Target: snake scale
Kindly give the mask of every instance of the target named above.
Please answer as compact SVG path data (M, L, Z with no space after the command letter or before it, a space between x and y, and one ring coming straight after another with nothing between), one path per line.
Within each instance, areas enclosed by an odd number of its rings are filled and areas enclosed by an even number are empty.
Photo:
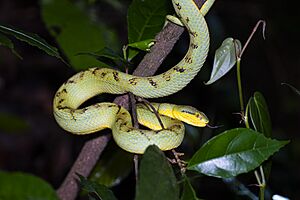
M199 72L205 61L208 53L209 43L209 31L204 16L213 4L214 0L207 0L200 10L192 0L173 0L172 2L175 10L180 21L187 29L190 37L190 42L188 51L182 60L176 65L167 71L161 74L149 77L141 77L128 74L112 69L95 67L78 73L73 76L64 83L57 91L54 98L53 107L55 119L62 128L72 133L81 135L96 132L106 128L110 128L115 141L119 146L125 150L133 153L142 154L149 145L155 144L162 150L169 150L175 148L181 144L184 136L184 126L181 121L197 126L202 127L207 126L208 120L205 114L189 106L183 106L165 103L152 103L159 114L164 127L162 128L155 114L145 105L141 104L137 104L137 113L139 123L153 130L136 129L132 125L130 113L124 108L113 103L106 102L98 103L86 107L80 108L78 107L89 99L102 93L121 94L130 92L137 96L148 98L156 98L170 95L179 91L187 85L196 75Z

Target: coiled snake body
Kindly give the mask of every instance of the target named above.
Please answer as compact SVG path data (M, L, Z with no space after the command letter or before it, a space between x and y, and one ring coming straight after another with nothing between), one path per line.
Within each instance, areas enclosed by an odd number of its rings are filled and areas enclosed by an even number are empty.
M135 76L111 69L105 68L92 68L78 73L66 81L58 90L55 95L53 106L55 119L62 128L75 134L86 134L95 132L107 128L112 129L113 138L119 146L127 151L134 153L143 153L148 146L152 144L156 145L162 150L167 150L175 148L181 144L184 134L184 126L182 121L201 127L206 126L208 120L206 116L192 107L164 103L162 104L153 104L159 114L166 116L160 116L165 128L162 129L155 115L144 105L138 104L137 109L138 119L140 123L148 127L153 130L144 130L133 128L129 112L124 108L113 103L99 103L83 108L78 108L81 104L91 97L104 93L121 94L130 92L137 96L148 98L154 98L166 96L177 92L187 85L195 76L199 71L203 65L207 55L209 46L209 32L204 17L215 0L207 0L200 10L198 8L192 0L173 0L173 6L180 20L187 29L190 36L190 43L189 50L181 61L176 65L162 74L150 77L141 77Z

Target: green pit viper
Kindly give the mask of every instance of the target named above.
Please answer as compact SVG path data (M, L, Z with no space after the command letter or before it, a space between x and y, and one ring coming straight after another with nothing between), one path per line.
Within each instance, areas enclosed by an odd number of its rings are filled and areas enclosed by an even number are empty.
M137 104L137 114L139 123L153 130L147 130L137 129L132 126L131 116L126 109L113 103L102 102L82 108L78 107L90 98L103 93L121 94L130 92L137 96L147 98L156 98L170 95L179 91L187 85L196 75L200 70L204 63L208 53L209 43L209 31L204 17L214 2L214 0L207 0L200 10L192 0L173 0L172 2L178 17L174 22L185 26L189 32L190 42L188 51L182 60L176 65L167 71L161 74L149 77L139 77L124 73L113 69L105 68L91 68L85 71L79 72L65 82L58 90L55 95L53 106L55 119L62 128L72 133L81 135L96 132L106 128L110 128L114 139L117 144L126 151L139 154L143 154L146 148L150 145L155 144L162 150L169 150L178 147L182 142L184 135L184 126L181 121L191 124L195 126L203 127L207 125L208 120L205 114L190 106L183 106L165 103L152 103L159 114L165 128L162 128L155 114L146 106L142 104Z

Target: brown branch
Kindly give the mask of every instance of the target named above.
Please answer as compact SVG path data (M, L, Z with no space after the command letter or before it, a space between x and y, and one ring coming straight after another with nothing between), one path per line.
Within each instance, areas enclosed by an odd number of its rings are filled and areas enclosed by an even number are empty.
M103 151L111 137L110 135L102 135L85 143L81 151L68 174L62 184L57 190L58 197L62 200L74 200L77 195L79 190L79 186L77 182L77 177L75 173L78 173L86 177L89 175ZM150 76L154 74L157 70L163 61L170 52L184 30L185 29L169 22L159 34L155 37L156 43L151 49L151 52L147 54L139 65L136 69L133 74L140 76ZM124 95L116 98L113 102L124 107L128 110L128 95ZM194 0L200 8L203 4L203 0Z

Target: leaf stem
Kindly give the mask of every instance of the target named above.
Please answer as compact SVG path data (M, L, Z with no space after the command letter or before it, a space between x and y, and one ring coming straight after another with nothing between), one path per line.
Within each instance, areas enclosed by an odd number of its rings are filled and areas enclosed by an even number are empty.
M253 36L257 30L260 24L262 24L263 27L262 28L263 39L265 39L265 35L266 21L263 20L259 20L256 24L247 40L241 51L238 55L238 58L241 58L248 45L251 40Z
M239 95L240 109L242 116L244 116L244 107L243 94L242 87L241 78L240 65L241 59L239 56L237 59L237 75L238 91Z
M239 96L240 108L241 114L244 120L245 124L246 127L249 128L249 124L247 116L245 116L244 109L244 104L242 87L240 63L241 63L241 58L244 52L252 38L254 34L257 30L260 24L262 24L263 28L262 33L263 33L263 37L265 40L265 32L266 22L263 20L259 20L256 24L246 42L241 51L237 51L236 54L237 63L236 61L237 69L237 79ZM263 168L261 165L259 173L256 169L254 172L259 188L259 200L264 200L264 198L266 183ZM248 110L248 108L247 107L246 110L246 114Z

